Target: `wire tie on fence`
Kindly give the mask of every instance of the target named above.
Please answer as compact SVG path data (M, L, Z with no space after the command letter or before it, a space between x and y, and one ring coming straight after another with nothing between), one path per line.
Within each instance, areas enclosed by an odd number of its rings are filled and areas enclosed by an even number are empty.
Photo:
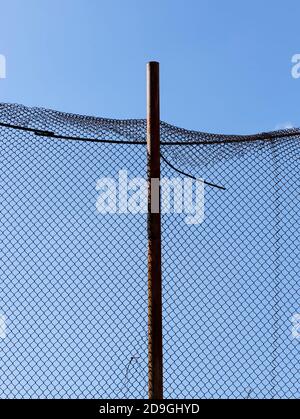
M51 131L43 130L36 130L35 129L34 134L38 136L53 137L55 136L55 133Z

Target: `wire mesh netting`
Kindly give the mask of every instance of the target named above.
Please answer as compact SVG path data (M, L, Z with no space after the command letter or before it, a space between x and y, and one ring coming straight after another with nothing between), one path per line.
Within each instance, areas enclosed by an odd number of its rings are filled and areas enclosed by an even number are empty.
M67 114L48 110L3 104L0 108L1 213L0 246L1 274L0 303L0 398L146 398L148 389L147 214L121 212L99 213L96 203L99 196L98 179L117 178L119 171L127 171L129 179L147 176L146 120L112 120ZM205 220L199 225L187 225L183 212L162 214L163 276L164 392L166 398L298 398L300 394L300 338L299 275L299 130L290 130L252 136L223 136L183 130L161 122L162 176L184 178L184 172L205 181Z

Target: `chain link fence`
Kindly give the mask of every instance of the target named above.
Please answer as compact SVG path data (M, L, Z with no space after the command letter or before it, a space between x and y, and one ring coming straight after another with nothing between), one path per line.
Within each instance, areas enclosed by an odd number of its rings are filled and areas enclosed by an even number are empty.
M107 214L101 214L97 205L100 190L99 179L117 179L119 171L126 171L130 180L147 176L146 120L112 120L66 114L49 110L2 104L0 108L1 219L0 236L1 283L0 294L0 398L147 398L148 375L147 214L112 210ZM300 394L299 212L299 131L291 130L245 137L214 135L180 129L161 122L162 175L167 178L191 176L205 180L205 219L200 225L190 225L185 222L186 214L173 212L162 215L163 271L164 389L165 398L298 398ZM123 190L112 183L107 195L118 193L120 198Z

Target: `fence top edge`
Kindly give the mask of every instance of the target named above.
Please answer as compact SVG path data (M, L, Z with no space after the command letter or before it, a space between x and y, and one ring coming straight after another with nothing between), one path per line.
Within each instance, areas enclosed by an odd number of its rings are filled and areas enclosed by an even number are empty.
M112 119L66 113L50 109L34 107L27 107L23 105L14 104L0 103L0 126L3 127L31 132L39 136L51 137L57 139L104 143L146 145L146 119ZM300 128L293 128L248 135L236 135L208 133L200 131L190 130L178 127L165 122L161 120L161 143L163 146L204 145L213 145L261 141L280 140L291 137L300 137ZM134 137L140 136L142 139L138 140L134 139L130 140L116 139L94 138L82 136L66 135L50 130L38 127L38 122L51 122L51 117L62 123L74 125L81 123L83 128L90 123L93 128L97 127L109 130L114 128L124 129L123 137L126 137L126 129L132 129L135 125L137 132ZM33 126L36 121L37 127ZM15 122L20 122L22 120L22 124ZM143 133L139 133L142 129Z

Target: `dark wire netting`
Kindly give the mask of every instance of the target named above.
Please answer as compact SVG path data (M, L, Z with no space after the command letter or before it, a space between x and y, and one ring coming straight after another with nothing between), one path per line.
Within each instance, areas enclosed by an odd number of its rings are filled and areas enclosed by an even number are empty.
M67 114L49 110L2 104L0 108L1 217L0 238L1 281L0 294L0 315L6 326L5 336L0 334L0 398L146 398L148 382L147 237L147 214L100 214L97 210L97 180L106 177L117 179L119 170L127 170L129 179L147 176L146 120L113 120ZM205 180L205 220L200 225L187 225L186 214L162 214L163 272L164 387L165 398L299 398L300 360L299 340L293 331L293 316L299 312L299 130L290 130L251 136L223 136L183 130L161 122L162 176L172 178L187 175Z
M0 232L1 286L1 314L7 318L7 337L0 340L1 389L0 396L4 398L21 397L90 398L142 398L147 396L147 246L146 215L100 215L96 209L97 192L95 186L100 177L115 177L119 169L127 169L132 176L146 176L146 156L143 147L63 141L41 137L14 129L2 128L0 132L1 176L1 228ZM83 134L84 129L75 117L73 126L66 115L65 124L60 113L61 131ZM43 118L37 110L38 127L51 127L52 113L43 112ZM16 122L26 121L26 108L15 108ZM28 111L28 123L32 117L32 111Z
M300 360L299 341L292 334L292 318L299 308L299 136L270 142L260 142L248 147L232 146L195 146L183 149L179 147L171 151L170 161L182 168L213 179L227 188L225 192L211 188L205 188L205 221L199 226L186 226L182 217L177 215L165 215L163 219L164 290L165 390L167 396L179 398L191 397L200 398L292 398L300 396ZM164 175L173 175L168 168L164 167Z

